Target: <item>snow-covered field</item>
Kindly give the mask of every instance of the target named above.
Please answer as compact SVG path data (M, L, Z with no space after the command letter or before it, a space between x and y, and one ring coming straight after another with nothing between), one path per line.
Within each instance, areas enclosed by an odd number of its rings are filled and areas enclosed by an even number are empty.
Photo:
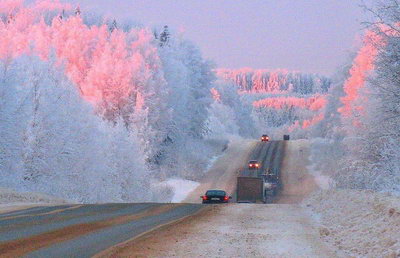
M305 203L317 216L320 222L323 226L320 231L323 239L339 249L354 257L400 257L400 198L370 191L342 190L327 190L315 192Z

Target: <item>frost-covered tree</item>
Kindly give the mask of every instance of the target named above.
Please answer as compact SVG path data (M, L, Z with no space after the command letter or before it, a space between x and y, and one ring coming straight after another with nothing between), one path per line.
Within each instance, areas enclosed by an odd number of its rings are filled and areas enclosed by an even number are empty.
M231 135L245 137L255 137L257 130L254 121L251 115L252 113L252 107L251 103L247 103L238 93L235 85L221 81L219 81L215 84L215 88L210 89L214 100L210 107L209 112L208 125L209 131L208 135L214 137L227 137L227 135Z
M168 31L168 26L165 25L164 28L163 32L159 35L160 45L161 47L168 44L170 36L169 29Z
M178 173L176 169L180 166L187 166L187 160L191 160L194 167L183 172L188 175L188 171L203 171L208 162L204 162L204 157L198 156L192 149L204 144L204 137L208 131L207 124L207 120L209 115L208 109L212 101L210 90L213 84L215 78L209 62L203 59L199 50L190 42L172 37L169 42L168 46L161 47L159 50L167 89L168 89L168 99L164 102L170 109L171 118L166 126L162 127L167 131L166 137L160 146L163 150L158 157L163 164L168 168L167 173L171 175ZM213 155L214 151L209 154L204 156Z
M315 93L325 93L329 88L331 84L331 80L329 78L315 74L304 74L296 72L291 72L284 70L271 71L267 70L258 70L247 68L234 70L228 69L217 69L216 72L218 76L222 79L235 84L241 91L248 92L268 93L291 92L297 93L305 95Z
M256 130L251 122L252 101L237 92L233 84L216 82L212 64L203 58L200 51L194 44L173 35L167 28L156 39L150 29L136 23L111 21L56 0L52 1L31 1L25 4L21 1L0 1L0 97L0 169L4 176L0 180L0 185L9 185L21 190L44 191L58 196L87 202L140 200L145 196L157 201L157 196L150 194L138 198L137 193L147 191L168 192L153 186L167 177L179 176L191 179L201 178L211 157L219 153L228 140L223 134L230 133L245 137L252 136ZM316 89L309 84L315 82L315 78L306 78L303 86L294 86L294 81L289 84L283 83L288 77L279 73L264 75L259 72L257 82L260 89L288 91L298 87L307 92ZM253 74L246 74L242 79L246 87L252 87ZM221 93L220 102L214 101L210 91L213 87Z
M367 85L367 91L365 94L369 99L369 104L366 108L366 113L365 122L369 125L361 138L366 139L372 135L377 139L368 146L364 146L363 151L369 154L368 156L372 161L370 165L371 174L376 178L373 182L373 188L375 189L400 192L400 131L399 127L400 121L400 86L399 73L400 51L400 29L399 25L400 13L400 2L396 0L386 0L378 3L374 6L367 9L373 13L377 22L370 24L372 29L382 38L382 41L376 43L378 54L375 64L375 72Z
M329 94L329 101L325 111L325 118L316 129L320 130L325 139L316 140L313 146L316 150L312 157L314 166L320 170L329 171L331 176L335 179L337 187L364 189L371 189L381 191L400 192L400 179L399 146L400 138L399 123L400 83L399 79L400 34L399 25L400 13L399 2L395 0L383 0L365 8L373 14L375 21L367 23L369 28L364 41L347 72L342 73L347 77L334 86L334 91ZM338 165L330 164L329 160L333 157L339 160Z
M3 96L0 108L1 117L0 124L0 141L1 151L0 155L1 185L21 190L38 191L73 200L87 202L108 201L139 200L139 193L146 189L145 170L143 160L143 154L137 146L137 138L129 133L125 128L116 130L114 125L106 122L94 114L93 108L82 100L75 88L53 62L43 62L34 57L22 57L12 62L6 76L1 78L1 91ZM120 150L131 150L123 155ZM118 134L118 138L110 136Z

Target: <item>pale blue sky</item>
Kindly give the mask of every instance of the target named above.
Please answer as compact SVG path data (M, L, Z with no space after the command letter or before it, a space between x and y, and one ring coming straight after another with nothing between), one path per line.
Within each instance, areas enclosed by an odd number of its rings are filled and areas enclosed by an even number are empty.
M359 0L112 0L70 0L80 3L82 10L88 8L118 19L131 19L150 26L159 26L168 25L176 31L184 31L185 37L195 42L201 49L205 57L214 61L218 67L231 68L247 67L272 69L283 68L307 72L315 72L329 75L334 72L337 67L345 62L349 51L354 50L357 43L357 39L362 32L362 27L359 23L365 19Z

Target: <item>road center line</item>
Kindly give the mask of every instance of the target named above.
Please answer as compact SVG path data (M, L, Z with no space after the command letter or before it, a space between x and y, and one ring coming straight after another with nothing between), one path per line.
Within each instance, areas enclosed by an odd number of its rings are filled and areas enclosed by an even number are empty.
M134 220L138 220L144 217L158 215L181 205L183 204L178 204L174 205L164 205L150 208L137 214L120 216L118 217L96 222L77 224L41 234L26 238L5 242L0 244L0 254L9 257L14 257L21 256L30 252L61 242L75 238L79 236L84 235L109 227L120 224L123 224Z

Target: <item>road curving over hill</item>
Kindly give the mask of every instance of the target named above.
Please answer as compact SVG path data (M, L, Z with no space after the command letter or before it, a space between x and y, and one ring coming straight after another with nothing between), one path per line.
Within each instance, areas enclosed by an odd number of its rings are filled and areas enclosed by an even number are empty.
M339 251L333 249L325 244L320 237L320 229L318 225L308 212L300 205L302 200L317 187L307 169L308 164L309 144L307 140L287 141L285 154L282 162L281 173L283 188L281 195L274 199L272 204L241 204L233 203L225 205L208 205L209 209L171 226L156 230L145 235L140 238L131 240L102 252L99 257L344 257ZM219 186L224 184L220 181Z
M320 238L319 229L315 222L300 204L317 186L308 171L309 142L305 140L283 142L277 141L266 143L242 140L234 142L230 145L225 154L215 162L198 187L184 201L194 203L168 204L145 203L137 204L62 205L49 207L37 207L25 210L0 214L0 255L7 257L25 256L31 257L172 257L340 257L340 254L326 246ZM238 172L246 167L249 159L256 159L263 163L259 173L270 167L279 168L283 186L281 193L268 204L243 204L231 203L227 205L201 205L199 196L211 188L225 189L234 196Z
M236 179L240 171L246 167L248 160L252 157L259 146L257 141L245 139L238 139L230 143L224 155L217 159L209 170L200 181L200 185L186 197L183 202L190 203L201 203L200 196L204 194L209 189L223 189L230 195L234 197L236 188Z

